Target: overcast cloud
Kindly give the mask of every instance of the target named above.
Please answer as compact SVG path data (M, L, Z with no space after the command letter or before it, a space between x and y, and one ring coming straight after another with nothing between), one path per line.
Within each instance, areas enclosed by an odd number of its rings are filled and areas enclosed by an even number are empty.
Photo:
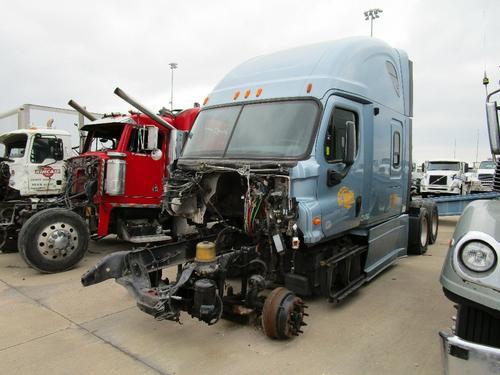
M169 62L179 62L179 69L175 71L174 106L183 109L201 101L230 69L251 57L300 45L350 36L369 34L369 23L363 19L363 11L376 6L384 10L374 27L374 34L393 46L406 50L414 63L415 100L414 123L414 158L418 160L441 157L453 157L456 140L456 157L472 162L476 157L476 141L479 130L479 159L487 158L489 151L484 112L484 88L481 83L485 67L492 83L489 88L498 87L500 56L500 24L497 20L500 9L500 2L493 0L465 1L392 1L388 0L347 2L335 1L270 1L151 1L1 1L0 44L1 57L0 82L0 113L27 102L64 108L71 97L96 112L126 111L130 108L111 92L118 85L153 109L167 106L170 99L170 77Z

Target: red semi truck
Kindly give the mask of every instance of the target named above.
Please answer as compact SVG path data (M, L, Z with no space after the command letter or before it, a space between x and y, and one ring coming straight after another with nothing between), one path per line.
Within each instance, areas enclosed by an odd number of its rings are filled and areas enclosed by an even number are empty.
M71 100L69 104L93 121L80 129L86 133L81 154L67 161L67 186L64 195L57 200L58 204L48 207L26 206L22 209L32 211L19 216L20 220L17 224L20 228L18 243L19 252L29 265L42 272L58 272L71 268L82 258L86 251L89 237L100 238L114 233L124 240L136 243L147 243L169 240L173 234L171 230L171 217L161 208L164 188L170 165L174 160L199 111L196 107L176 113L164 110L157 115L146 108L117 88L115 93L141 111L127 114L111 114L98 119Z

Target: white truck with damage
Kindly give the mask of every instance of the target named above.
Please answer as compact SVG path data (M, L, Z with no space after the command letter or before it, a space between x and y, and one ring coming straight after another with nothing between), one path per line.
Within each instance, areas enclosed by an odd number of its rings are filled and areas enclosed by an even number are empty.
M0 135L0 151L3 155L0 159L0 248L3 252L16 251L18 231L21 225L15 225L25 221L39 208L48 205L53 205L55 201L62 198L66 183L65 174L65 160L75 154L71 147L71 138L69 132L64 130L44 128L43 129L31 128L11 131Z
M420 183L420 192L423 198L431 195L459 195L468 194L470 191L470 182L466 175L468 171L468 164L462 161L446 159L441 159L437 160L432 160L425 162L422 169L424 173Z

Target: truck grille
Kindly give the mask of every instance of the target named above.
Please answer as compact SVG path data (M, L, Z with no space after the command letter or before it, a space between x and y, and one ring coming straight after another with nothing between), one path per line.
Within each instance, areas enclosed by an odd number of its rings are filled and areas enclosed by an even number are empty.
M493 174L479 174L478 177L478 179L481 183L481 185L485 186L489 186L488 187L493 185Z
M500 192L500 159L497 161L495 173L493 181L493 190L499 192Z
M447 185L447 177L445 176L433 175L435 176L429 176L429 184L438 185Z
M457 314L456 331L457 336L463 339L474 343L500 348L500 318L476 307L465 305L459 305Z

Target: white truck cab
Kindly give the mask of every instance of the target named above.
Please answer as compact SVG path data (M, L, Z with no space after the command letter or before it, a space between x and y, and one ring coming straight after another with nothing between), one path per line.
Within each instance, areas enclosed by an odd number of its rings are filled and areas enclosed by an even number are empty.
M435 195L459 195L469 193L469 186L468 179L466 175L468 171L468 164L462 161L446 159L439 159L425 162L422 168L424 173L421 180L420 189L421 195L425 197L432 194Z
M66 184L65 179L65 165L64 160L75 154L71 147L70 134L64 130L41 128L32 128L11 131L0 135L0 153L3 157L1 158L0 183L8 192L2 199L15 199L20 197L57 195L63 192Z

